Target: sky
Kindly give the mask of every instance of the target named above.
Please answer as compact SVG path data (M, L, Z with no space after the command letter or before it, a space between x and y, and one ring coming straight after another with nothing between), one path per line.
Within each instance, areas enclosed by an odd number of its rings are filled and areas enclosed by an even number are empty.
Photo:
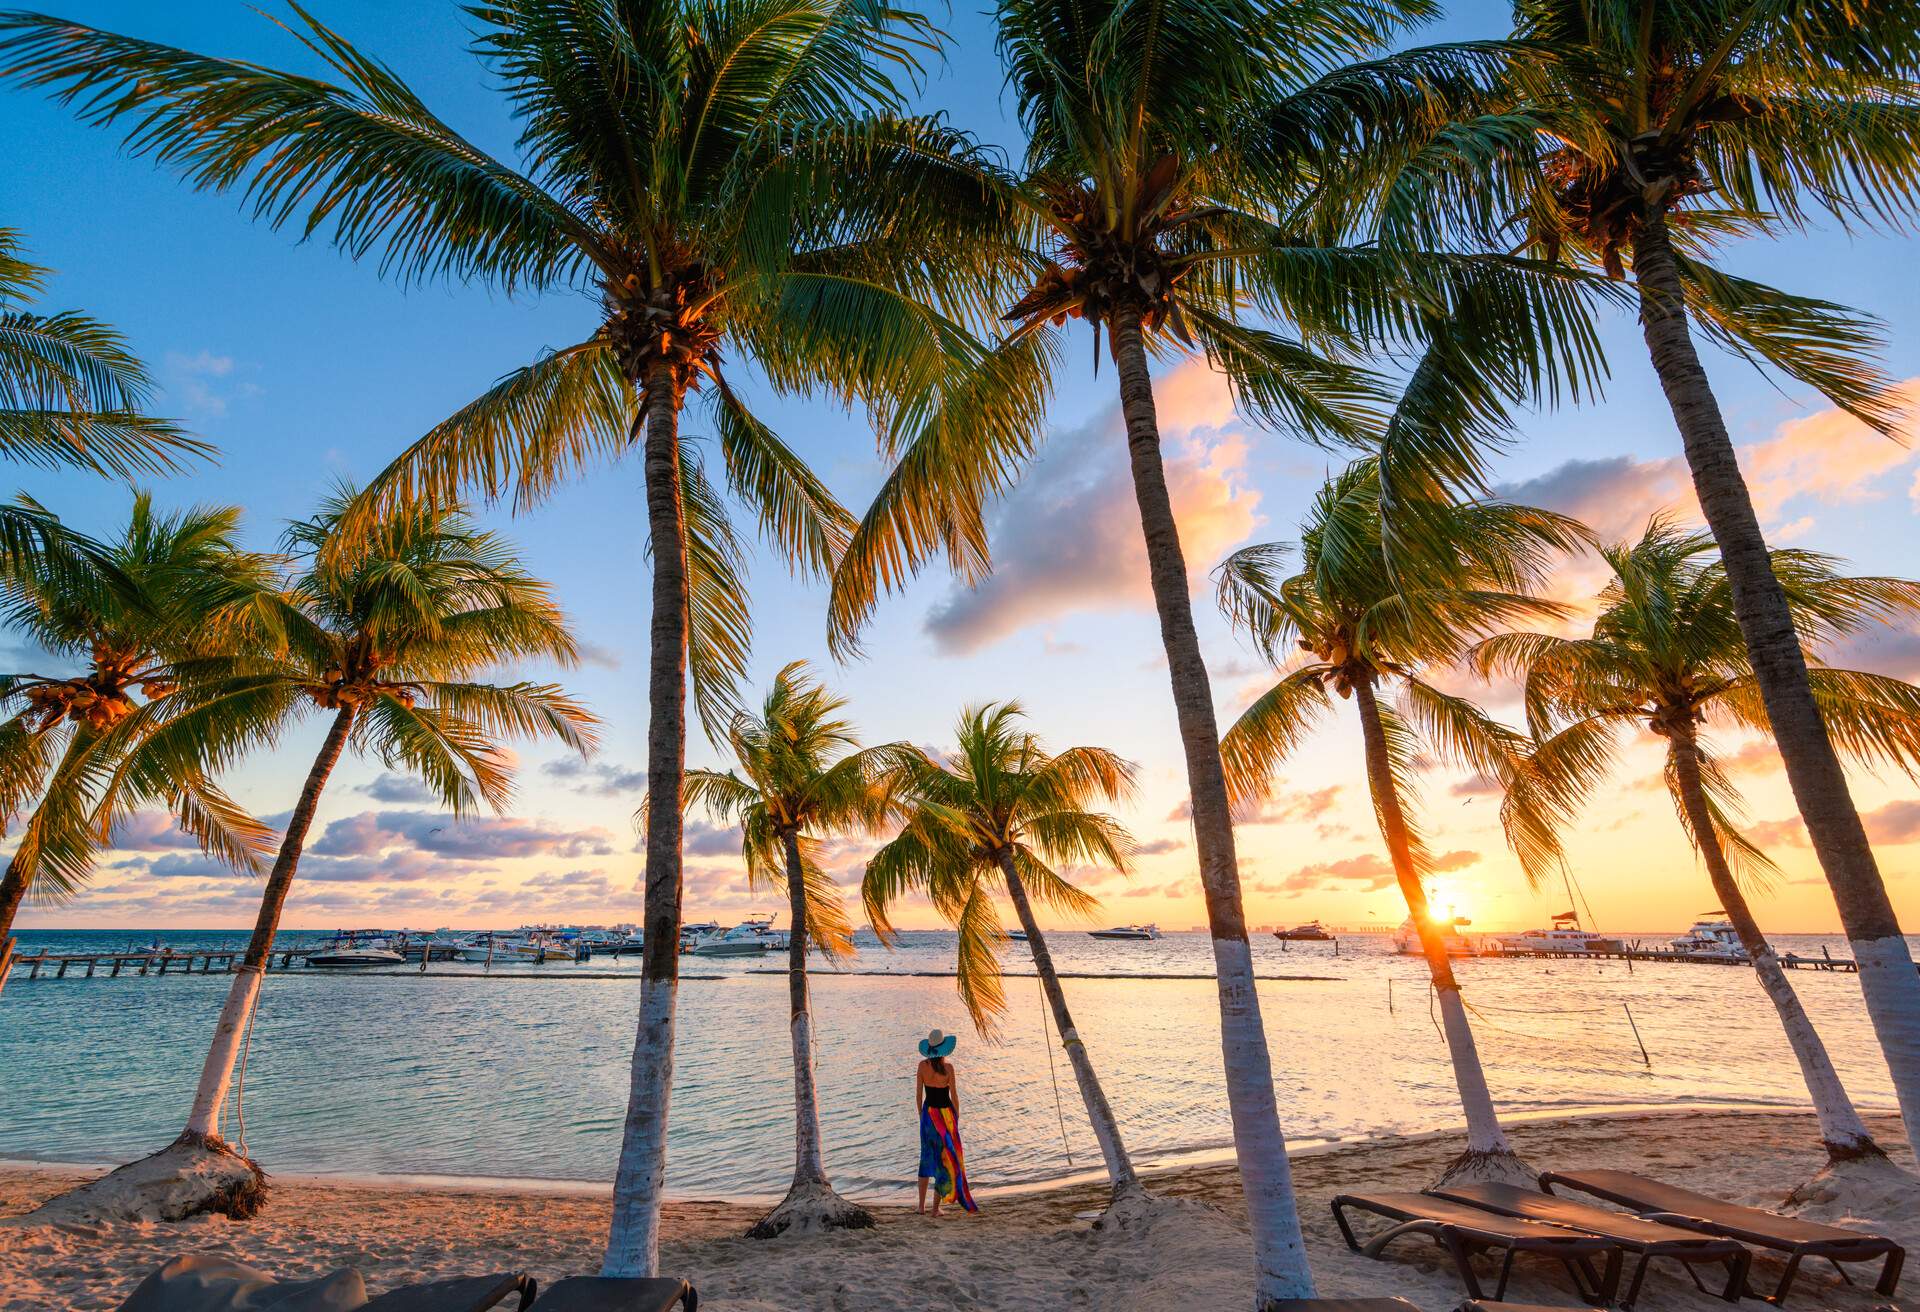
M58 270L39 309L82 308L124 329L161 381L156 406L218 445L219 461L154 485L162 505L239 504L251 544L265 549L339 482L365 481L404 445L507 371L591 332L597 303L587 291L512 299L458 283L402 289L329 247L250 220L234 197L196 193L40 97L0 87L0 224L23 230L33 258ZM1127 472L1112 369L1093 374L1090 350L1070 350L1045 447L1026 480L992 512L993 576L969 591L935 570L882 606L857 663L836 665L824 644L823 594L764 553L753 573L756 630L750 697L790 660L803 659L849 702L866 740L946 744L963 705L1014 697L1052 748L1098 743L1138 763L1138 794L1117 811L1140 842L1135 872L1075 871L1104 904L1100 919L1184 929L1204 924L1175 725ZM293 928L637 922L641 860L631 819L644 785L646 571L638 462L597 467L527 513L481 509L553 586L584 641L580 667L524 673L562 680L606 721L600 752L585 762L540 745L519 751L519 791L508 813L459 822L437 812L421 786L366 759L343 762L323 801L284 923ZM1920 458L1831 410L1817 395L1702 348L1771 540L1841 554L1861 573L1912 571L1920 509ZM1203 362L1169 362L1156 379L1170 481L1195 586L1197 620L1224 726L1274 677L1212 611L1204 575L1232 548L1292 537L1312 492L1343 458L1247 423ZM1250 923L1392 927L1405 917L1366 798L1357 727L1344 703L1237 834ZM1631 318L1615 313L1603 326L1611 379L1598 404L1517 416L1515 445L1496 465L1501 492L1584 518L1607 538L1630 538L1663 509L1698 521L1675 431ZM1571 839L1573 874L1601 929L1681 930L1713 900L1660 785L1656 740L1642 737ZM80 898L24 912L22 927L236 927L252 923L259 882L217 869L158 814L130 825ZM468 21L453 3L313 0L315 14L394 67L437 113L482 147L511 159L515 131L499 89L467 51ZM1726 251L1732 271L1863 308L1886 321L1891 374L1920 383L1920 269L1906 236L1825 231ZM1421 779L1421 811L1439 867L1432 896L1482 929L1525 928L1566 907L1566 889L1529 890L1499 834L1497 800L1477 781L1435 768ZM1828 932L1838 921L1768 741L1722 734L1752 828L1783 869L1756 907L1775 932ZM61 16L203 51L314 73L314 61L288 34L237 0L166 6L69 0ZM921 87L920 104L1013 153L1020 143L985 14L963 3L945 19L953 41ZM828 402L780 401L750 384L749 399L857 513L884 474L865 418ZM1920 791L1904 777L1857 774L1854 788L1900 916L1920 924ZM733 921L781 902L747 885L735 833L694 815L686 829L687 917ZM268 818L288 811L322 732L311 720L225 780L239 800ZM125 520L130 488L84 477L9 468L14 483L89 532L110 533ZM1845 663L1920 679L1920 633L1884 630L1855 643ZM1502 9L1473 0L1421 34L1426 41L1501 34ZM1554 593L1590 597L1601 577L1589 558L1565 563ZM834 843L833 869L851 887L873 842ZM0 663L45 674L46 657L0 634ZM729 764L696 732L691 764ZM1482 690L1496 711L1518 714L1506 690ZM908 910L902 924L933 925L930 909Z

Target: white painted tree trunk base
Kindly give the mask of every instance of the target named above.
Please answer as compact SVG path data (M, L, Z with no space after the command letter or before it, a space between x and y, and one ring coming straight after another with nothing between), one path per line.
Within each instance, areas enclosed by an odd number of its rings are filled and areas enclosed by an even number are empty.
M1825 1224L1858 1226L1863 1223L1884 1233L1889 1226L1896 1232L1910 1231L1913 1217L1920 1216L1920 1176L1878 1153L1829 1163L1786 1197L1781 1209L1801 1219Z
M53 1225L95 1225L126 1222L173 1222L211 1212L243 1220L261 1209L267 1192L265 1174L256 1163L217 1140L183 1135L165 1149L59 1195L12 1223L24 1226Z
M782 1235L817 1235L836 1230L854 1230L872 1228L877 1224L872 1214L859 1205L843 1198L824 1182L795 1183L779 1205L746 1232L746 1237L753 1239L769 1239Z
M1161 1205L1169 1201L1146 1190L1136 1178L1116 1185L1109 1204L1092 1223L1093 1230L1104 1232L1130 1231L1150 1226L1160 1217L1169 1214L1169 1210Z
M1483 1151L1470 1149L1462 1153L1452 1161L1435 1181L1435 1186L1481 1183L1507 1184L1531 1190L1538 1189L1538 1172L1511 1150Z

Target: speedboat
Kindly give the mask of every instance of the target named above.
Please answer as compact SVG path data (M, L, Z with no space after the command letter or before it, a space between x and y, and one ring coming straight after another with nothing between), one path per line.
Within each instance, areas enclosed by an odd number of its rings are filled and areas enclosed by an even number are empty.
M1447 921L1439 922L1443 946L1449 957L1475 957L1480 955L1480 947L1460 930L1472 922L1464 917L1454 917ZM1425 955L1413 918L1409 917L1396 931L1394 939L1395 951L1401 955Z
M1322 942L1333 941L1335 936L1324 927L1320 921L1316 920L1283 930L1278 929L1274 930L1274 936L1283 941L1313 941Z
M719 957L755 955L785 949L789 944L789 935L772 930L772 917L756 917L719 934L710 934L700 939L691 950L695 955Z
M716 922L682 923L679 946L682 953L690 952L701 940L720 933L723 927Z
M1529 930L1517 935L1505 935L1496 939L1497 946L1506 951L1528 952L1532 951L1614 953L1624 951L1624 945L1619 937L1581 929L1576 914L1571 911L1554 915L1550 928Z
M539 927L524 927L510 936L494 936L493 961L514 961L540 963L557 960L570 961L576 957L572 943L555 930Z
M1007 937L1010 941L1026 943L1030 941L1028 933L1022 929L1007 930Z
M404 964L405 956L393 949L385 937L371 938L347 934L337 936L307 955L306 964L315 967L379 966Z
M1089 931L1090 936L1097 939L1118 940L1156 940L1161 937L1156 924L1120 926L1098 931Z
M1674 950L1690 957L1732 961L1747 961L1750 955L1739 940L1737 932L1721 911L1704 914L1690 929L1686 935L1670 940L1670 945Z

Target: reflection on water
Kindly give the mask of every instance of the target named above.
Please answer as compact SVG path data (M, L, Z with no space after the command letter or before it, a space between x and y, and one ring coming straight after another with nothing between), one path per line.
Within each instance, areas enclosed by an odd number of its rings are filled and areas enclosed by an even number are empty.
M426 979L299 972L268 977L245 1074L248 1147L272 1169L609 1179L618 1148L638 998L637 957L579 965L495 967L492 978L443 978L478 967L435 964ZM821 1108L830 1171L843 1187L862 1193L908 1184L918 1155L913 1100L914 1041L934 1026L961 1033L958 1064L971 1172L981 1186L1045 1179L1099 1162L1064 1059L1050 1073L1036 980L1009 980L1010 1011L996 1043L972 1034L948 980L911 974L951 968L951 934L910 934L898 953L864 947L851 974L820 970L814 988ZM1496 1099L1512 1114L1687 1100L1795 1104L1805 1097L1773 1013L1748 969L1699 965L1468 961L1459 966ZM115 1161L164 1145L182 1123L227 981L222 976L27 981L18 973L0 1003L0 1155ZM1323 946L1255 944L1261 974L1326 976L1261 984L1284 1126L1295 1141L1448 1128L1458 1120L1451 1076L1420 962L1391 956L1382 938L1346 939L1336 959ZM1228 1143L1209 944L1203 935L1169 934L1156 943L1103 942L1063 933L1050 938L1061 970L1109 975L1067 982L1068 1000L1139 1163ZM686 959L675 1076L668 1183L676 1192L710 1196L779 1193L791 1172L791 1100L785 981L762 964ZM1802 972L1793 979L1859 1102L1891 1107L1891 1088L1850 975ZM20 949L125 946L134 936L25 934ZM1823 942L1844 956L1842 940L1786 936L1780 947L1817 957ZM1645 1065L1622 1006L1630 1006L1652 1060ZM1183 973L1206 979L1126 979L1126 975ZM166 942L219 941L220 936L173 934ZM1032 969L1014 944L1008 969Z

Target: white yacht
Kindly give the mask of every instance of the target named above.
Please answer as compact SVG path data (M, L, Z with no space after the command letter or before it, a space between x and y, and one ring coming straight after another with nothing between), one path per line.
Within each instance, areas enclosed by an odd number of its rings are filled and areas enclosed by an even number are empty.
M1462 928L1470 925L1471 921L1463 917L1454 917L1442 924L1442 938L1446 953L1451 957L1476 957L1482 954L1480 946L1462 932ZM1396 953L1403 955L1424 955L1424 951L1411 915L1395 932L1394 945Z
M756 955L788 948L790 940L787 934L772 929L772 916L752 918L722 933L705 935L691 949L695 955L722 957Z
M1090 936L1098 939L1119 940L1157 940L1161 936L1156 924L1130 925L1089 932Z
M1741 961L1748 960L1748 954L1730 921L1724 918L1724 913L1716 910L1702 915L1684 936L1670 940L1670 946L1676 951L1694 957Z
M1502 950L1523 952L1532 951L1616 953L1625 950L1620 937L1582 929L1575 913L1570 911L1555 915L1548 929L1533 929L1517 934L1498 936L1495 941Z
M405 963L404 955L393 949L386 937L374 937L353 933L341 933L307 955L306 962L308 966L325 968L334 967L398 965Z

